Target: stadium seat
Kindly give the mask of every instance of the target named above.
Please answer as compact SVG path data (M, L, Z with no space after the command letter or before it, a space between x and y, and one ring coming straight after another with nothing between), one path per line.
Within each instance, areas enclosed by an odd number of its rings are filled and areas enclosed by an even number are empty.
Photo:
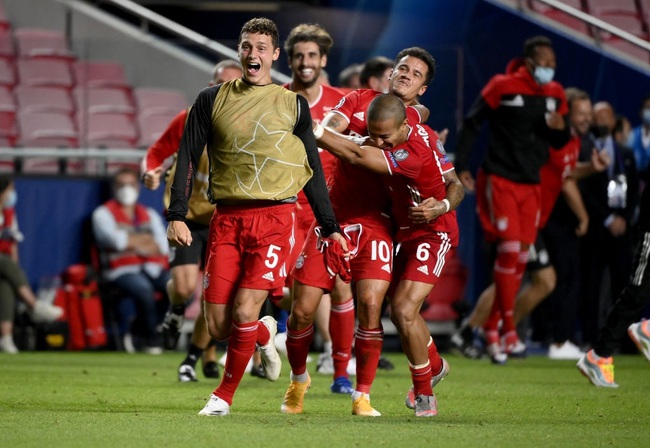
M78 135L71 118L68 114L51 112L45 113L18 113L19 136L17 144L22 147L43 148L76 148L78 144ZM52 174L59 174L63 170L68 173L77 173L81 168L80 162L66 159L68 155L62 154L62 158L26 157L21 160L21 171L25 173Z
M119 62L107 61L76 61L73 65L73 71L76 82L79 86L92 87L117 87L131 90L131 87L126 78L123 65Z
M71 116L75 113L75 108L68 90L62 88L52 87L35 87L19 85L15 87L14 92L17 102L19 111L27 113L48 112L64 113Z
M83 111L88 114L109 113L117 113L128 114L134 116L136 111L132 101L128 92L123 89L115 88L92 88L78 87L73 90L73 95L76 107L79 112Z
M139 147L147 148L155 142L165 130L171 121L177 114L170 114L168 115L138 115L138 119L137 119L140 132L140 138L138 142Z
M639 16L639 11L636 4L636 0L587 0L587 12L594 16L599 17L605 14L619 14Z
M647 51L625 40L617 38L611 38L606 41L605 44L621 52L638 59L646 63L650 63L650 52Z
M77 120L82 137L82 143L86 146L90 147L115 148L132 148L136 147L138 137L138 133L133 119L129 115L112 113L101 114L78 115Z
M14 59L15 55L15 49L13 37L12 33L10 29L6 29L0 28L0 58Z
M550 10L555 9L545 3L539 1L533 0L529 0L528 3L530 8L535 11L540 13L544 13ZM583 10L582 4L582 0L565 0L561 3L573 7L579 10Z
M562 11L558 10L548 10L543 13L543 15L567 27L579 32L583 34L589 34L589 27L586 23L581 20L570 15Z
M16 42L17 56L23 58L61 58L69 60L75 59L74 55L69 49L65 35L61 31L36 28L19 28L14 31L14 37Z
M189 105L185 96L181 91L174 89L165 89L140 87L135 89L133 94L138 111L138 115L174 115L178 114L181 110L186 109Z
M18 59L17 62L19 84L29 86L43 86L60 87L70 89L74 86L74 80L70 68L70 64L67 60L44 59Z
M16 76L15 71L14 64L11 60L0 58L0 86L6 86L13 87L16 83Z
M0 114L5 114L9 113L15 115L17 109L15 100L11 90L5 86L0 86Z
M6 14L3 3L0 0L0 29L10 29L11 25L9 20Z
M642 39L647 39L647 34L644 30L642 21L637 16L614 14L602 14L599 18L619 29L634 35ZM610 39L618 40L618 37L605 31L601 31L601 39L607 43Z
M15 115L13 114L2 114L0 121L0 138L7 142L9 146L14 146L18 133Z

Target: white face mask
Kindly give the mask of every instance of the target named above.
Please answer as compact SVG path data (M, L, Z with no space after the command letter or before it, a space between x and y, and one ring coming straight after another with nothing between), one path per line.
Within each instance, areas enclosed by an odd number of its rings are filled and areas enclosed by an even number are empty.
M116 200L122 205L126 206L130 206L135 204L137 200L139 195L139 191L135 187L127 185L118 189L115 193Z

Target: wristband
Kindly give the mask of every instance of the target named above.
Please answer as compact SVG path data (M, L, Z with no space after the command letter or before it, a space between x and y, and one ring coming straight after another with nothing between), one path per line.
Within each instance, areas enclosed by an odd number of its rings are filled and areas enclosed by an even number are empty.
M323 136L325 130L323 126L319 124L318 123L316 127L313 131L315 139L318 140Z
M450 208L450 203L448 199L447 200L446 198L441 201L442 202L445 204L446 208L445 213L449 212L451 207Z

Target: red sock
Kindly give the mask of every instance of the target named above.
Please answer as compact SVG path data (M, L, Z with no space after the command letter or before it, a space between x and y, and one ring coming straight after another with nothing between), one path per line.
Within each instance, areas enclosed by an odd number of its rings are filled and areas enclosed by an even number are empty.
M215 389L214 394L231 405L234 394L244 374L247 365L255 349L255 342L257 335L257 322L243 323L237 323L233 322L227 353L226 363L223 374L221 384Z
M497 251L497 257L494 268L495 298L495 304L501 313L501 318L503 322L502 331L507 332L515 329L513 315L515 299L521 283L521 276L517 276L519 262L520 244L518 241L506 241L499 244ZM494 314L494 305L492 311Z
M422 395L430 396L434 394L430 382L432 377L431 368L429 361L427 361L424 365L414 366L409 363L409 367L413 383L415 396Z
M332 303L330 316L329 329L332 341L332 356L334 368L334 379L343 376L347 377L347 367L352 351L352 344L354 337L355 316L353 299L351 298L343 303Z
M431 368L432 375L437 375L440 371L442 367L442 360L439 354L435 343L431 337L427 346L428 356Z
M269 341L270 339L270 333L266 325L260 321L258 321L257 332L257 337L256 342L258 346L262 346L266 345Z
M357 384L356 389L357 391L369 394L373 382L375 378L383 343L383 331L381 328L369 330L359 327L357 330L354 347L356 359Z
M314 335L314 327L313 324L301 331L295 331L287 327L287 339L286 343L287 349L287 354L291 369L294 375L299 375L305 373L306 370L307 358Z

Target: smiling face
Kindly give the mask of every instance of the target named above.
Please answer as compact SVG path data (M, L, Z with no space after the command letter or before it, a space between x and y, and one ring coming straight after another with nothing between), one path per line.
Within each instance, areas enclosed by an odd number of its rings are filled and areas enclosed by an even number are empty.
M420 59L413 56L406 56L399 60L392 72L390 79L390 92L400 98L406 105L410 105L417 97L423 94L427 88L425 82L428 71L428 67L426 63Z
M293 74L294 81L296 80L308 87L318 83L322 69L326 66L327 60L327 56L321 54L318 44L314 42L299 42L294 45L292 57L289 58L289 67Z
M372 120L368 121L368 136L376 143L378 147L385 150L393 148L405 142L407 137L408 128L406 120L401 121L394 118L388 118L384 119Z
M278 59L280 50L278 46L274 48L271 35L252 33L242 33L238 49L239 58L244 72L243 78L249 83L255 85L264 85L272 83L271 70L273 62Z

